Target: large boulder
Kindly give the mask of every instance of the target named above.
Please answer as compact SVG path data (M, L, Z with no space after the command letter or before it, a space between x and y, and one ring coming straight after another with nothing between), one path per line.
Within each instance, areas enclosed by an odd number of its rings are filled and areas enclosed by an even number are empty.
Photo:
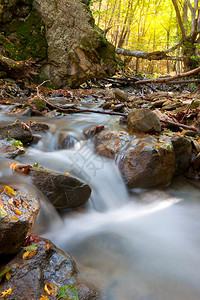
M127 122L127 124L129 131L134 132L145 133L154 132L152 131L160 132L161 130L161 126L160 121L156 114L149 109L147 108L142 108L138 109L135 109L132 111L128 113Z
M54 300L58 299L60 288L63 292L61 298L66 299L93 300L99 299L99 292L92 286L90 284L82 283L78 280L78 272L76 264L72 257L56 247L55 245L48 240L47 240L34 235L27 237L23 246L28 248L21 250L15 258L10 261L7 265L0 269L0 274L7 269L7 273L3 277L1 283L0 290L1 294L5 291L10 291L7 296L7 300L28 300L49 299ZM63 295L69 295L68 292L74 293L74 297L64 297ZM78 297L75 297L77 292Z
M113 131L103 131L96 136L95 141L95 149L98 154L111 158L115 158L115 160L118 164L125 182L129 188L147 188L162 185L166 185L170 183L175 173L176 167L175 155L172 143L170 137L164 136L157 138L153 136L138 134L130 135L126 132L120 131L121 132Z
M32 133L30 129L26 124L22 122L17 122L19 123L4 125L0 125L0 139L15 139L20 141L25 144L32 141L33 137Z
M90 78L98 78L112 75L115 71L114 58L114 47L107 41L99 30L95 29L94 22L89 9L89 1L73 0L57 0L53 1L49 0L7 0L0 3L0 25L1 29L13 44L12 46L1 35L0 40L13 55L13 58L20 59L27 59L31 58L34 60L39 61L42 66L41 74L41 79L49 78L53 83L60 87L76 87ZM13 48L17 48L15 52Z
M40 207L38 199L28 191L24 191L20 186L15 187L14 188L12 184L13 189L9 186L0 186L1 193L0 191L1 198L0 203L0 254L15 254L20 251L25 238L30 233L32 228L34 224L35 219Z
M47 170L41 167L32 167L29 165L25 166L13 163L9 164L16 172L30 176L34 184L47 198L54 206L54 207L59 209L66 208L74 208L79 207L83 205L87 202L89 198L91 193L91 189L89 185L79 179L68 174L63 174L49 170Z

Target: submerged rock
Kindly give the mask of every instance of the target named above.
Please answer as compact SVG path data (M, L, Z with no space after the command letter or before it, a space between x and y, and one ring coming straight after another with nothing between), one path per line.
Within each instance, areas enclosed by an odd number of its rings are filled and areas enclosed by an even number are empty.
M69 175L65 175L60 173L45 169L41 167L37 167L25 166L13 163L9 165L11 165L12 169L19 173L24 174L30 176L34 184L47 198L54 206L54 207L59 209L66 208L74 208L79 207L85 204L88 200L91 194L91 190L90 186L86 183L75 177Z
M14 159L16 157L25 153L25 151L24 147L18 145L18 141L17 141L13 139L7 140L9 139L3 139L5 140L0 140L0 155L7 158ZM16 146L15 144L16 142Z
M24 191L19 185L13 189L15 190L10 189L10 187L1 186L1 190L0 195L1 195L0 206L0 254L15 254L20 251L25 238L30 232L34 224L35 219L40 207L38 199L33 195L30 192Z
M78 299L83 300L95 300L99 299L99 293L95 287L88 284L81 283L78 278L78 270L75 262L72 257L56 247L52 242L43 238L33 235L27 237L23 246L30 248L21 250L16 257L11 260L3 269L0 269L0 274L3 270L11 268L9 271L9 276L3 276L0 288L0 292L10 289L11 293L7 297L8 300L28 300L32 299L38 300L45 296L52 300L58 299L58 294L61 287L63 291L67 295L69 291L73 291L78 294ZM31 250L31 246L36 250Z
M156 114L149 109L147 108L141 108L139 109L135 109L132 111L128 113L127 122L127 124L129 131L134 132L148 133L153 131L160 132L161 130L161 126L160 121Z
M18 140L19 140L24 144L32 141L33 138L32 133L30 129L26 124L22 122L17 122L19 123L4 125L0 125L0 139L12 138Z

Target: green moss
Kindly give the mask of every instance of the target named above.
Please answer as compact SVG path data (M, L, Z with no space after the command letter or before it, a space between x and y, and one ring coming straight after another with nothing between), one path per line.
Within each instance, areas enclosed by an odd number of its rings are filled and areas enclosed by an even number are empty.
M45 28L43 23L37 13L32 11L29 16L25 21L18 21L15 25L17 35L23 47L19 50L19 54L22 60L23 59L27 59L31 57L33 58L42 59L46 58L47 54L47 44L45 38Z
M46 108L46 103L39 98L37 97L36 97L30 102L34 104L37 110L42 111Z

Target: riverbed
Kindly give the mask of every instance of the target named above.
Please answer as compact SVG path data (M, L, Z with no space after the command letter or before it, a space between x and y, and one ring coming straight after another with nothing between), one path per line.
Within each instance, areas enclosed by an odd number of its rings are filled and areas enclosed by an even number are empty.
M29 164L37 163L46 168L64 173L68 172L86 181L92 187L92 194L88 204L84 207L76 210L65 210L58 212L40 194L41 208L34 232L48 238L60 248L72 255L77 263L82 275L83 280L93 282L101 291L104 300L200 300L200 275L199 271L200 263L199 249L200 245L200 213L199 190L188 183L184 177L176 178L170 186L150 190L134 189L128 191L114 161L99 156L95 154L92 140L87 140L83 134L83 130L89 126L102 124L111 129L119 129L119 117L89 113L45 118L41 117L24 117L19 119L25 122L34 121L48 124L51 130L43 135L38 143L28 147L26 154L15 159L17 161ZM1 182L23 181L27 186L32 184L17 175L13 176L6 164L11 160L0 158L1 172ZM16 118L6 116L7 107L3 107L0 117L1 123L12 123ZM67 132L68 138L65 145L65 149L60 149L58 141L60 132Z

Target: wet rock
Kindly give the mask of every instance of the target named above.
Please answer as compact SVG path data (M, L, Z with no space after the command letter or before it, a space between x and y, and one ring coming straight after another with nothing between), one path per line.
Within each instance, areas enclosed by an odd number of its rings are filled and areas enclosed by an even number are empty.
M42 295L48 297L48 299L54 300L58 299L58 294L59 290L62 286L71 286L78 293L78 297L80 300L99 299L99 292L94 287L90 288L90 286L80 282L78 278L78 270L75 262L72 257L56 247L51 241L33 235L26 238L24 246L28 247L34 244L35 250L30 250L28 255L26 256L27 251L24 249L20 251L16 257L11 260L4 268L0 270L0 274L5 269L12 268L9 272L11 276L8 281L5 275L1 283L0 292L10 289L12 289L12 293L7 296L7 300L21 300L23 294L23 300L31 300L29 299L37 300L42 298ZM65 292L67 295L67 287L66 287Z
M158 108L163 106L166 102L165 98L164 100L160 99L162 100L157 100L150 105L154 108Z
M122 148L127 145L128 142L130 141L131 137L127 132L123 131L118 131L120 132L114 131L101 131L95 138L95 151L100 155L102 155L109 158L114 158L117 153L119 153Z
M89 198L91 193L91 189L89 185L77 178L69 175L65 175L54 171L46 170L41 167L35 167L19 165L17 166L13 165L15 167L12 169L21 174L24 174L30 176L34 184L47 198L54 206L54 207L59 209L66 208L74 208L79 207L83 205L87 202Z
M124 104L116 104L118 105L111 106L111 110L113 110L115 112L124 112Z
M197 134L198 133L192 130L185 130L181 133L185 136L188 136L195 137Z
M113 93L113 97L123 102L125 102L129 101L128 94L125 92L119 89L115 89Z
M26 124L22 122L19 122L15 124L4 125L0 125L0 139L12 138L18 140L19 140L24 144L25 144L32 141L33 138L32 133L30 129Z
M57 140L57 149L68 149L72 148L78 143L78 139L76 139L71 133L64 131L62 131L58 133Z
M18 143L17 141L13 139L9 140L10 139L3 139L5 140L0 140L0 155L3 157L13 159L16 157L25 153L25 148L21 146L12 145L14 142Z
M132 111L128 113L127 122L127 124L129 131L134 132L139 132L146 133L154 131L160 132L161 130L161 126L160 121L156 114L149 109L147 108L142 108L138 109L135 109Z
M83 130L83 134L84 134L86 138L90 138L95 136L95 135L103 130L104 130L104 125L95 125L97 126L92 126L88 127Z
M111 158L115 158L117 162L125 182L129 188L147 188L159 185L165 185L169 184L175 174L176 166L175 157L172 144L170 138L163 136L159 139L152 136L140 134L129 135L127 132L107 131L103 131L96 136L95 141L95 149L98 154Z
M104 104L103 102L102 108L105 109L109 109L111 107L112 103L110 102L105 102Z
M47 124L35 122L32 122L30 125L31 130L35 132L45 132L49 130L49 126Z
M189 166L191 162L192 148L192 144L190 140L182 136L177 134L173 134L171 140L174 150L176 163L177 167L176 169L176 173L179 174L183 173Z
M121 151L119 161L119 169L120 169L126 184L130 188L148 188L160 185L166 185L170 183L175 173L176 163L172 145L170 141L171 140L161 141L153 137L147 136L140 136L133 138L127 148Z
M20 108L17 107L13 109L7 114L10 116L12 116L16 117L23 116L25 117L26 116L30 117L32 113L32 109L30 107Z
M194 158L193 163L193 167L194 171L200 171L200 153Z
M13 192L9 190L10 187L1 186L0 189L0 237L0 254L15 254L21 250L21 247L27 234L29 234L34 224L35 218L38 212L40 207L38 199L32 194L27 190L20 188L20 186L14 187ZM10 186L13 187L13 185Z

